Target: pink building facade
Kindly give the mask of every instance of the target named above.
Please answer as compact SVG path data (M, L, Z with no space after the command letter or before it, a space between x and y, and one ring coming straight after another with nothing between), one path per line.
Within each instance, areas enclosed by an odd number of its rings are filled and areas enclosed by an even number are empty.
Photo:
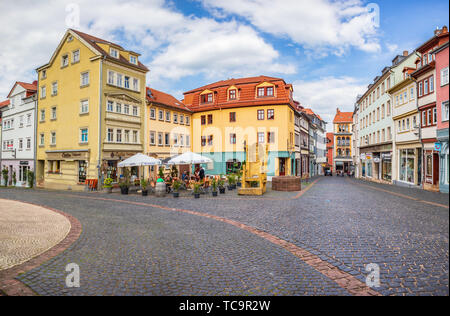
M436 94L437 116L437 139L441 146L440 153L440 191L444 193L449 193L449 172L450 168L449 161L449 41L434 50L436 65Z

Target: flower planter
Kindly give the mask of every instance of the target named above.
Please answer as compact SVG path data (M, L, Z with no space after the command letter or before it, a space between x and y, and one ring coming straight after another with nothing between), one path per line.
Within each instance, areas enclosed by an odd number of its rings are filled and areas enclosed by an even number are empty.
M129 191L129 188L127 187L123 187L119 188L121 189L121 194L124 195L128 195Z
M107 194L111 194L112 192L112 187L106 187L105 190Z
M233 186L229 185L228 187L228 191L232 191L233 190Z
M195 193L197 194L194 194L195 199L199 199L200 197L200 193Z
M237 187L242 187L242 183L240 182L238 182L237 185Z
M220 188L219 190L220 194L225 194L226 193L225 188Z
M148 196L148 190L142 190L142 196Z
M217 191L213 191L212 194L213 197L217 197L218 196L218 192Z
M175 198L179 198L180 194L179 196L179 192L173 192L173 197Z

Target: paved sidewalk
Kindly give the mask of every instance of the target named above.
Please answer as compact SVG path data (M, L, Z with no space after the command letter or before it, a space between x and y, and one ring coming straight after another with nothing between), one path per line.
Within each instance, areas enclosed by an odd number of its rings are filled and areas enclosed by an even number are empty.
M421 189L415 188L411 188L395 185L384 184L363 180L361 179L347 178L351 181L356 184L361 184L367 186L374 188L372 189L386 190L392 193L397 194L408 196L416 199L432 203L436 203L444 205L449 206L449 194L446 194L438 192L432 192Z
M54 246L64 239L70 230L71 226L69 221L63 216L45 208L33 205L8 200L0 199L0 271L11 268L41 254Z

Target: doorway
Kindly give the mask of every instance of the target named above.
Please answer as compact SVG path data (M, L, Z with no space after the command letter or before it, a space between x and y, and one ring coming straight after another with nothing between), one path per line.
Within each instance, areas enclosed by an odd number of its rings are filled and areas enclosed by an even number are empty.
M286 158L279 158L279 175L281 176L285 176L286 174Z
M439 156L437 153L433 153L433 184L434 186L438 186L439 184Z

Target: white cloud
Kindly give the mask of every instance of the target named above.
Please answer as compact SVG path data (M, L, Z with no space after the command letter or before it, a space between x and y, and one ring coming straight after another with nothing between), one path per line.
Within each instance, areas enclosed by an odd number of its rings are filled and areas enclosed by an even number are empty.
M295 72L295 65L279 63L279 53L252 28L233 21L221 22L205 18L201 19L194 16L186 16L176 10L171 3L163 0L136 0L127 2L122 0L101 0L97 1L83 0L58 0L38 1L24 0L22 1L0 1L0 11L2 15L0 22L0 99L5 97L15 80L32 81L35 77L34 69L48 62L67 28L66 21L66 5L75 2L80 6L80 30L99 37L122 44L125 48L134 50L142 54L141 60L151 69L150 81L169 79L179 79L185 76L203 74L210 78L219 76L260 74L261 71L280 74L291 74Z
M293 83L294 87L294 96L304 107L308 107L321 116L324 120L328 122L328 130L331 131L333 121L337 108L345 112L353 112L357 95L363 93L367 87L360 81L351 77L325 77L318 80L310 81L296 81Z
M280 64L275 61L279 58L279 53L270 45L260 38L251 27L240 25L234 21L221 23L208 19L198 19L191 22L183 31L173 35L170 39L171 44L163 52L156 56L152 63L153 74L157 77L161 76L176 79L196 73L203 73L206 78L219 78L225 76L257 75L263 72L290 74L295 73L295 66Z
M295 42L313 50L328 50L341 56L351 46L367 52L376 52L380 50L380 46L376 37L377 31L375 11L371 12L358 0L345 1L341 0L336 1L322 0L277 0L273 1L261 0L199 0L208 8L217 12L239 15L245 18L252 24L262 31L277 36L284 36Z

